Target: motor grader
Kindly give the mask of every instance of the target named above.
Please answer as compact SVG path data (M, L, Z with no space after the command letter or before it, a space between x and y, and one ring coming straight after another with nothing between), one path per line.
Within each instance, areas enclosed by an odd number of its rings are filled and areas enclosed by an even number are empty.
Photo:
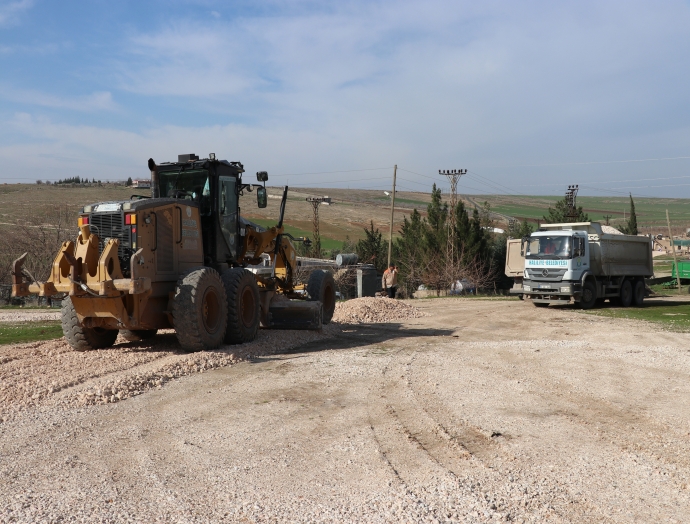
M206 160L193 155L179 155L178 161L158 164L149 158L148 166L151 173L151 195L133 195L129 201L110 201L84 206L78 218L79 233L75 242L64 242L54 260L49 278L41 283L22 270L25 254L13 263L13 296L36 294L47 297L63 292L62 323L64 335L74 349L82 351L113 346L119 332L130 341L148 339L161 329L174 329L182 348L192 351L213 349L221 345L248 342L256 338L260 324L267 328L296 329L320 329L331 320L335 306L335 289L332 275L324 271L312 271L307 285L295 283L297 259L293 241L310 242L304 238L295 238L285 232L283 224L288 188L284 187L277 226L266 229L240 216L239 199L245 192L256 191L258 208L267 207L266 172L257 172L257 184L245 183L242 178L245 169L241 163L217 160L212 153ZM270 259L270 271L251 271L251 266L261 264L262 256Z

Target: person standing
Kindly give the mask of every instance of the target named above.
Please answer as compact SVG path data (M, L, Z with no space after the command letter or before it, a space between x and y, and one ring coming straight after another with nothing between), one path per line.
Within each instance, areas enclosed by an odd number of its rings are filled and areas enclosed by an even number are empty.
M384 273L382 279L382 285L383 289L387 292L389 298L394 298L397 290L397 273L398 271L395 265L391 264L388 269Z

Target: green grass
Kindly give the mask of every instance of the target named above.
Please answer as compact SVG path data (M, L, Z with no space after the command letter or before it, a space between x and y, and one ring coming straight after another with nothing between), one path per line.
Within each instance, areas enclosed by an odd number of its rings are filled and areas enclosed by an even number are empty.
M8 344L57 339L63 336L61 324L59 321L45 321L43 322L5 323L0 323L0 344Z
M343 242L327 237L321 236L321 244L322 250L342 249ZM308 231L285 224L284 225L285 231L295 237L307 237L313 240L313 236L312 232ZM276 220L268 219L252 218L251 221L265 227L269 228L276 225Z
M660 305L648 303L640 308L622 308L608 307L600 309L589 310L585 313L604 317L615 318L622 318L647 321L659 324L671 330L685 332L690 332L690 301L686 302L667 303L664 305Z

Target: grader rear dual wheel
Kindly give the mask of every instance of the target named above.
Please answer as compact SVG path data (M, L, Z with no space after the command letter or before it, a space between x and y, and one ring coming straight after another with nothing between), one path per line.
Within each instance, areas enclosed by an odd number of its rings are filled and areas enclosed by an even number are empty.
M255 340L257 336L261 317L258 286L252 272L242 268L232 268L223 272L222 280L227 296L228 324L224 341L227 344L238 344Z
M226 292L222 280L215 270L205 267L189 271L181 276L177 283L172 308L173 323L178 340L183 349L190 351L198 351L214 349L222 344L225 336L228 322L228 309Z

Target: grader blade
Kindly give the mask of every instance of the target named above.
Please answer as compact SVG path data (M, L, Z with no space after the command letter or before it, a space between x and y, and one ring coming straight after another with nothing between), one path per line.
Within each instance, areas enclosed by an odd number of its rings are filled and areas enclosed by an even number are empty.
M297 330L321 330L323 325L322 320L322 306L320 302L310 301L286 300L272 303L269 308L268 321L268 327L276 329Z

